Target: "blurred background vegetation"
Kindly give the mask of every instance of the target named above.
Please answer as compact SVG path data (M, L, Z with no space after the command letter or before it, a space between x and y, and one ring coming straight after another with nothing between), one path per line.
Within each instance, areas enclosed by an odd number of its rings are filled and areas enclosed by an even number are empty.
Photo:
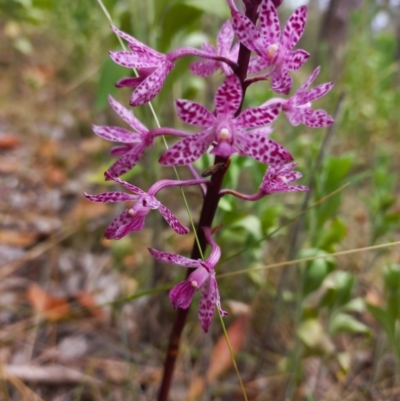
M225 319L249 400L399 400L400 396L400 247L384 247L335 257L328 254L398 241L400 214L398 171L400 166L399 128L400 124L400 2L395 0L285 0L279 9L282 26L295 7L309 4L308 26L299 46L312 54L302 70L294 74L295 90L318 64L323 68L317 83L335 81L334 90L314 105L333 114L337 123L327 130L290 126L283 114L276 123L272 137L290 149L304 176L299 183L312 187L310 194L278 194L250 204L229 196L222 199L214 224L224 224L216 237L224 256L217 273L244 272L219 279L222 304L231 314ZM123 125L107 106L108 93L127 106L130 91L116 90L113 83L131 72L110 62L107 51L120 48L97 1L21 0L0 0L0 258L0 400L152 400L157 390L168 333L174 317L165 291L140 296L141 292L184 279L181 270L153 262L146 251L148 246L189 255L194 236L177 238L156 215L143 232L113 243L102 238L105 227L120 209L90 203L83 199L82 192L97 193L112 185L103 182L103 172L112 163L109 144L93 135L90 124ZM103 0L116 26L163 53L185 45L198 47L204 42L215 43L215 36L229 12L224 0ZM221 339L221 326L215 318L210 334L201 333L194 306L185 332L171 400L243 400L237 380ZM211 108L214 94L223 77L219 74L203 80L186 71L191 59L180 59L153 105L162 125L188 129L174 114L173 98L191 98ZM257 191L266 166L235 155L223 186L251 193ZM156 164L164 146L160 141L125 178L146 189L158 178L173 177L173 172ZM162 192L161 198L184 222L189 222L179 190ZM273 95L266 82L249 88L245 105L259 105ZM185 192L195 219L202 202L198 192L189 188ZM134 113L149 127L156 127L148 106L140 107ZM195 165L201 172L212 164L212 158L204 155ZM267 265L308 257L301 263L272 268ZM190 176L184 167L180 169L181 177Z

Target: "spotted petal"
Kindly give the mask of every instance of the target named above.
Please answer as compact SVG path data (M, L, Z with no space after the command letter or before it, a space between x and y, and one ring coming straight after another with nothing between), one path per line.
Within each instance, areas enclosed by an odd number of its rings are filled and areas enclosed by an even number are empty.
M164 60L166 56L152 49L146 45L139 41L133 37L121 31L114 26L111 26L111 29L120 37L127 41L132 52L136 53L144 59L150 59L159 61Z
M192 268L196 268L201 266L201 265L200 261L198 261L181 256L173 253L163 252L157 250L153 248L149 248L149 252L150 252L152 256L159 260L167 263L179 265L185 267Z
M114 177L118 177L126 173L132 169L136 165L143 155L145 150L147 146L146 144L142 142L128 151L123 154L120 159L113 163L113 164L108 170L109 174Z
M140 231L144 226L145 216L136 216L132 217L127 210L120 215L112 221L106 230L105 235L106 239L116 239L116 240L120 239L128 234L133 231Z
M214 123L215 117L211 114L209 110L202 105L188 100L180 99L175 100L175 105L178 117L183 121L188 124L202 127L209 126Z
M154 72L145 79L139 85L133 93L130 99L130 106L138 106L146 103L152 100L160 91L164 84L166 78L168 74L173 68L174 64L168 60L166 60Z
M143 195L147 193L145 192L139 188L120 179L112 176L110 173L106 172L104 173L106 180L112 180L117 183L118 183L128 190L129 191L135 194Z
M292 86L292 79L286 69L282 68L277 68L272 72L271 85L272 90L276 92L277 93L287 94L289 93Z
M131 68L148 68L156 66L160 63L161 60L148 57L147 58L142 55L138 53L134 53L129 51L110 51L109 54L111 58L115 63L124 67Z
M133 112L129 110L122 105L118 102L111 96L109 96L108 99L109 103L116 113L128 124L138 132L140 133L144 133L148 131L146 127L134 116Z
M161 204L160 204L158 209L164 218L173 230L177 233L182 235L184 234L188 234L190 231L187 227L183 226L179 221L168 208Z
M307 61L310 56L311 55L307 52L301 49L288 53L285 59L285 66L288 70L295 71L302 67L303 64Z
M282 36L282 46L286 49L291 50L298 42L304 31L306 22L307 14L307 6L302 6L293 12L293 13L288 20L284 29Z
M218 62L217 62L213 60L205 60L203 61L197 61L193 63L189 66L189 70L194 74L198 76L204 77L209 76L215 73L217 70L219 66Z
M262 106L254 108L249 108L243 111L235 120L236 126L244 128L255 128L263 126L268 124L274 121L278 116L281 109L281 103L275 103L270 105L262 107Z
M198 317L202 328L207 334L213 316L215 307L216 299L217 285L216 281L214 277L210 277L204 284L200 300L198 312Z
M120 202L136 200L137 196L121 192L105 192L97 195L92 195L85 193L84 194L87 199L93 202L109 203Z
M280 25L278 15L275 7L272 1L268 0L264 0L260 7L259 21L259 26L264 43L265 48L268 45L275 44L279 43L280 39L281 33Z
M305 103L311 102L322 97L332 89L333 85L333 83L326 83L317 86L309 91L308 91L296 96L297 98L296 100L297 104L307 104Z
M123 128L111 126L100 126L92 125L92 128L95 134L109 141L127 143L140 143L141 139L140 135L135 134Z
M232 12L232 27L238 38L241 43L249 49L261 56L263 56L263 49L261 45L261 37L259 32L249 18L238 12ZM260 44L259 49L257 46L258 42Z
M262 130L254 130L242 133L236 137L236 143L241 154L249 156L262 163L269 164L282 164L293 160L293 159L289 152L282 146L276 142L266 137Z
M308 109L303 109L303 112L300 117L302 123L310 127L317 128L325 127L333 124L334 120L326 111L322 110L313 110L310 108L306 108Z
M228 55L234 38L234 33L230 21L226 21L222 26L222 27L218 34L217 39L217 44L219 52L219 54L224 55Z
M265 69L271 65L270 60L259 56L257 56L251 58L249 63L248 72L250 74L256 73L261 71Z
M208 148L212 144L214 136L213 128L211 128L204 130L197 134L186 138L175 144L164 153L159 160L160 164L169 166L184 165L192 163L200 157Z
M304 82L299 88L296 93L296 95L302 94L302 93L306 92L308 88L314 81L319 74L320 72L320 66L319 66L315 68L315 69L308 77Z
M239 79L236 75L232 74L226 78L222 85L217 90L214 101L216 109L217 116L222 116L224 115L233 116L240 106L242 98L242 89L241 84Z

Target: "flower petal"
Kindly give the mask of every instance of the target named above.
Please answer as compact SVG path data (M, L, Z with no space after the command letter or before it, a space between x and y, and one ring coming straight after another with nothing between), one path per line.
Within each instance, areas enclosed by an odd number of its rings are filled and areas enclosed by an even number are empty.
M286 56L285 61L285 66L288 70L295 71L299 69L308 59L311 55L309 53L301 49L298 49L298 50L291 52Z
M297 44L304 31L306 22L307 14L307 6L302 6L293 12L293 13L288 20L284 29L282 36L282 45L285 49L290 50Z
M204 77L209 76L216 72L219 66L218 62L213 60L206 60L204 61L198 61L194 62L189 66L189 70L194 74L198 76Z
M138 132L142 134L148 132L148 130L134 115L132 111L126 108L121 104L115 100L112 96L109 96L108 99L109 103L116 113L128 124Z
M283 94L287 94L289 93L292 86L292 79L286 69L282 68L275 69L272 73L271 83L271 87L274 92Z
M161 204L160 205L158 209L164 218L173 230L177 233L181 235L188 234L190 231L187 227L183 226L180 222L173 214L168 208Z
M274 44L278 44L280 41L281 32L279 20L275 5L274 5L273 1L268 0L264 0L260 6L259 21L259 27L264 43L265 49L269 45Z
M326 83L317 86L309 91L303 93L298 96L297 97L297 104L305 104L313 101L317 99L322 97L331 90L334 84L332 83Z
M114 26L111 26L111 29L120 37L127 41L132 52L136 53L144 59L153 59L156 63L166 59L166 56L154 50L149 47L126 33L121 31Z
M119 146L114 146L110 151L110 155L115 156L121 156L128 152L134 145L123 145Z
M292 126L298 126L301 122L302 124L302 109L300 108L295 108L294 110L285 112L286 115L289 121Z
M243 93L240 81L236 75L232 74L233 75L228 76L223 83L218 89L215 96L214 101L216 109L216 113L218 117L226 115L229 116L233 116L240 106L242 99L242 93Z
M135 216L133 217L130 215L128 209L112 221L106 230L105 235L106 239L116 239L116 240L120 239L128 234L133 231L140 231L144 226L145 216Z
M292 161L293 159L291 155L283 146L268 138L260 130L252 130L254 131L244 132L236 136L236 144L242 155L247 155L260 162L267 164L281 164Z
M227 56L229 53L234 37L234 33L230 21L226 21L222 26L222 27L218 34L217 39L217 43L218 53L223 56Z
M107 172L104 173L106 180L112 180L117 183L118 183L131 192L135 194L141 195L145 195L147 193L145 192L139 188L120 179L112 176L112 175Z
M143 57L143 55L138 53L134 53L129 51L110 51L109 54L111 58L115 63L124 67L131 68L148 68L157 66L160 62L160 60L155 58L147 57Z
M315 69L308 77L301 86L300 86L295 95L299 95L307 91L308 88L314 81L319 74L320 72L320 66L319 66L315 68Z
M196 268L201 266L200 261L195 260L187 258L177 254L159 251L153 248L149 248L149 251L152 256L159 260L167 263L179 265L185 267L192 268Z
M175 144L165 152L159 159L159 163L163 165L173 166L180 165L186 165L192 163L200 157L206 151L213 141L214 135L213 129L212 127L184 139Z
M108 170L109 174L114 177L118 177L126 173L132 169L136 165L143 155L145 150L148 146L143 142L135 146L130 150L126 152L115 162L113 164Z
M138 196L136 196L121 192L106 192L96 195L92 195L85 193L84 194L87 199L93 202L109 203L120 202L136 200Z
M215 277L211 276L204 284L200 299L198 313L198 317L202 328L207 334L213 316L215 307L217 286L216 282Z
M109 141L127 143L137 143L141 141L140 135L135 134L123 128L111 126L100 126L92 125L92 129L95 134Z
M115 87L119 88L130 87L135 88L141 84L147 76L144 77L140 76L138 77L126 77L119 80L115 83Z
M193 299L194 294L196 289L190 282L185 280L185 281L179 283L172 288L169 294L170 301L171 301L174 310L178 308L187 309L190 305Z
M308 109L303 109L304 111L301 115L301 122L306 125L310 127L317 128L326 127L333 124L334 120L326 111L322 110L313 110L310 108L306 108Z
M238 38L240 42L250 50L251 50L263 57L263 50L261 45L259 50L256 45L261 39L260 33L254 25L249 18L238 12L232 12L232 27Z
M188 100L180 99L175 100L175 106L178 117L183 121L188 124L202 127L206 127L211 125L215 122L215 118L209 110L202 105Z
M281 103L275 103L270 105L253 108L248 108L241 113L234 121L237 126L243 128L255 128L263 126L272 122L277 118L281 109Z
M269 67L271 63L269 59L264 58L257 56L251 58L249 63L248 72L250 74L256 73L261 71Z
M152 100L160 91L162 87L169 72L174 68L174 64L167 60L158 67L154 72L145 79L140 84L133 93L130 99L130 106L138 106L146 103Z

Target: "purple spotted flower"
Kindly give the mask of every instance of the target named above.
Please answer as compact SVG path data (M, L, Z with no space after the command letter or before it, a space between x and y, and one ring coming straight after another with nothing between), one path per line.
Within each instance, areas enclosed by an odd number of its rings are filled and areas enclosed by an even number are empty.
M284 165L270 165L267 170L259 189L258 193L251 195L247 195L239 193L233 190L228 189L220 191L221 196L228 194L231 194L244 200L253 201L259 200L265 196L280 192L294 192L309 191L308 187L299 185L291 186L290 183L302 177L302 173L293 170L297 164L295 161Z
M194 185L208 182L207 180L197 179L185 181L163 180L156 183L146 192L137 187L117 178L113 177L106 171L105 175L107 179L115 181L132 193L132 195L122 192L107 192L96 195L90 195L85 193L86 198L91 201L104 203L133 201L134 205L125 211L111 222L105 233L105 237L109 239L120 239L133 231L140 231L144 226L145 218L151 209L158 209L164 218L173 230L179 234L187 234L190 230L182 225L169 209L164 206L155 198L155 194L163 188L171 186L181 186Z
M237 62L239 48L239 44L234 45L231 49L234 37L234 33L230 21L226 21L217 35L217 48L211 45L206 43L202 45L202 50L209 53L212 55L218 55L228 59L235 63ZM206 60L202 61L197 61L191 64L189 68L191 72L199 76L207 76L211 75L220 69L228 76L232 74L232 69L224 62L212 60Z
M293 71L298 70L302 66L309 57L309 53L301 49L293 51L290 50L297 44L304 31L307 13L307 7L303 6L297 9L291 16L287 22L282 35L277 12L273 0L263 0L260 6L259 17L259 23L257 27L245 16L236 10L232 9L232 27L240 42L244 44L247 48L256 53L257 57L252 58L249 68L250 73L258 72L271 66L270 71L264 75L264 78L271 78L271 88L278 93L288 94L292 86L292 80L287 70Z
M195 268L195 270L190 274L186 280L179 283L173 287L169 294L170 299L174 309L178 308L187 309L190 305L196 291L202 288L198 313L198 317L202 328L207 333L214 313L216 305L221 316L227 316L226 312L222 310L220 303L220 298L214 269L220 258L221 253L220 248L211 238L210 228L206 227L204 230L206 238L212 249L210 256L204 261L200 259L195 260L171 253L157 251L153 248L149 248L150 253L157 259L164 262L178 265L189 268Z
M316 128L329 126L334 122L333 118L324 110L313 110L311 107L311 102L322 97L332 89L334 83L326 83L319 85L312 89L308 89L320 72L320 67L317 67L311 75L306 80L291 98L282 102L282 108L292 125L296 126L302 123L310 127Z
M133 112L127 109L109 95L109 103L116 113L128 124L133 128L134 132L125 129L120 127L110 126L92 126L94 132L99 136L110 141L123 143L124 145L115 147L111 150L111 154L115 156L121 156L108 170L109 176L118 177L124 174L130 170L135 166L142 156L147 147L153 146L155 137L166 134L178 136L182 137L188 134L169 128L161 128L150 131L134 116Z
M152 49L131 36L119 30L115 27L111 25L111 29L119 36L128 42L130 51L111 51L110 56L114 62L125 67L138 69L139 73L139 77L135 78L124 78L116 83L116 87L137 87L130 99L130 105L137 106L149 102L159 93L169 73L174 67L174 62L178 59L185 56L197 56L209 59L224 61L229 64L235 65L232 61L220 56L204 51L188 47L176 49L166 55L158 52Z
M235 117L235 114L241 105L242 95L242 88L237 75L229 75L217 91L214 99L216 111L215 115L198 103L187 100L176 100L176 107L179 118L186 123L204 128L203 130L176 143L161 156L160 163L164 165L186 165L193 162L206 152L209 146L213 145L212 154L228 157L237 151L240 155L247 155L262 163L271 164L284 163L292 160L290 153L280 145L265 136L271 131L270 127L249 131L245 129L261 127L274 121L280 112L280 104L278 103L264 107L248 108Z

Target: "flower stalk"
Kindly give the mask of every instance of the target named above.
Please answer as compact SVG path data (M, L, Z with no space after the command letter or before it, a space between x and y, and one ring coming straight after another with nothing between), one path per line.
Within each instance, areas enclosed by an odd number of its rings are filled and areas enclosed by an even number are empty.
M215 270L221 255L220 248L212 237L212 226L220 198L231 194L245 201L256 201L275 193L307 191L307 187L300 185L288 185L301 177L301 173L293 170L297 164L288 150L269 136L273 131L272 124L281 113L285 113L290 123L295 126L301 124L316 128L331 125L334 120L323 110L313 109L311 103L328 93L333 84L327 83L308 89L320 72L318 67L291 97L266 99L260 106L242 110L247 86L269 80L273 91L285 96L292 90L292 78L288 71L295 71L302 67L310 55L302 49L293 50L303 33L306 25L307 6L300 7L290 16L282 32L276 9L283 0L243 0L245 12L241 13L233 0L226 0L232 16L231 20L224 22L216 39L216 46L206 43L199 49L184 47L162 54L115 27L111 26L116 35L127 42L129 50L109 52L114 63L138 71L137 77L125 77L116 83L117 87L134 88L129 103L133 107L148 103L159 93L178 59L194 55L202 60L192 62L188 71L203 78L220 71L226 77L214 95L214 112L192 100L176 99L175 104L177 115L184 123L201 128L196 133L190 134L171 127L161 127L157 119L157 128L146 128L131 111L109 96L110 107L132 128L93 125L93 132L104 139L119 144L111 149L110 154L118 158L104 174L106 180L114 181L130 192L106 192L96 195L84 194L91 202L132 202L130 206L111 222L105 232L106 238L117 240L144 227L146 215L157 209L172 229L182 236L190 231L155 197L159 191L168 187L196 185L203 195L203 204L195 231L195 239L190 258L149 247L149 252L155 259L187 268L186 279L175 285L168 295L177 314L170 336L164 364L164 372L157 401L168 401L174 369L179 352L180 340L194 295L201 290L198 316L200 325L207 334L215 309L221 318L226 315L221 305ZM156 182L146 191L118 178L136 166L147 149L154 149L155 140L164 135L180 138L159 157L159 164L166 166L188 166L194 179L183 181L166 179ZM243 157L249 157L268 166L257 193L248 195L231 188L222 189L223 180L235 153ZM207 151L215 156L214 163L200 174L192 164ZM210 257L204 258L207 244L212 246Z

